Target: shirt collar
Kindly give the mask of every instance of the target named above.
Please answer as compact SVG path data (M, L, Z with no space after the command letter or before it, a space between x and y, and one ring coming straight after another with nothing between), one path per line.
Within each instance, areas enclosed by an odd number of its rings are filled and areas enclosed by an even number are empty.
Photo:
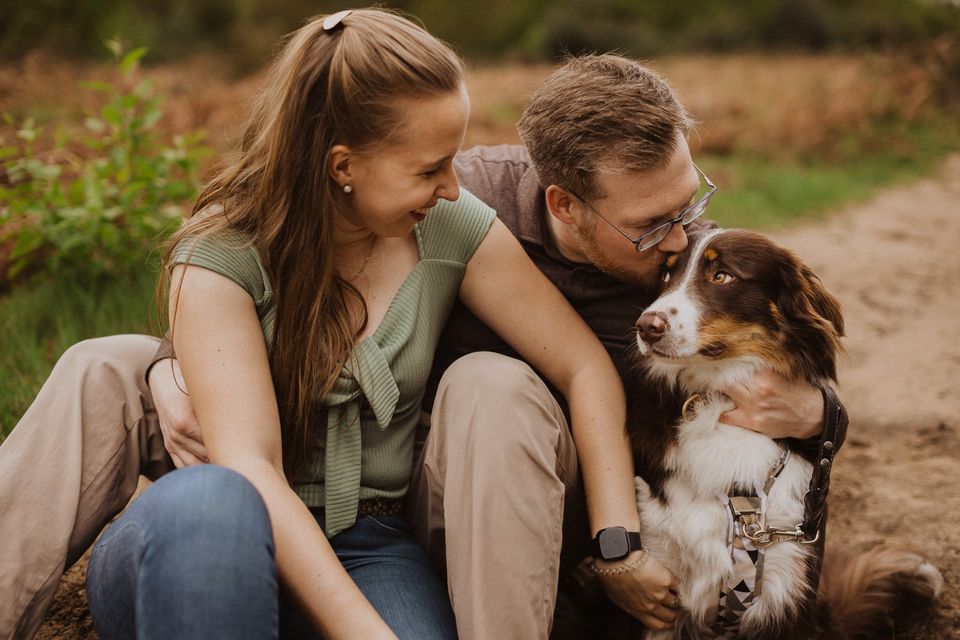
M554 260L569 264L574 264L562 256L549 229L547 219L550 214L547 210L545 198L545 191L534 168L530 166L521 177L518 187L518 202L521 213L518 226L520 240L541 246L549 257ZM531 215L524 215L523 212L531 212Z

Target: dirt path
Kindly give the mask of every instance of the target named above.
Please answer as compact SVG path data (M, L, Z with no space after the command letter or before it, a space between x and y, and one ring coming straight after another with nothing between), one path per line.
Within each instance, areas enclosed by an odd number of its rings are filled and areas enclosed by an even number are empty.
M960 637L960 525L960 270L960 156L953 156L931 178L881 192L874 199L833 216L829 221L776 233L775 238L800 254L844 304L847 324L847 354L841 365L842 396L852 418L848 440L837 460L832 484L830 541L864 549L884 542L914 547L931 557L944 573L947 585L943 605L909 634L897 634L899 640L930 640ZM82 562L65 577L55 606L38 638L96 638L84 607Z
M843 303L847 325L846 354L840 369L841 396L852 416L847 444L837 458L832 484L830 538L862 549L886 542L913 547L929 556L943 571L946 581L944 604L918 630L896 637L928 640L960 637L960 444L960 251L960 156L954 155L931 178L879 193L874 199L831 218L828 222L776 233L775 238L801 255Z

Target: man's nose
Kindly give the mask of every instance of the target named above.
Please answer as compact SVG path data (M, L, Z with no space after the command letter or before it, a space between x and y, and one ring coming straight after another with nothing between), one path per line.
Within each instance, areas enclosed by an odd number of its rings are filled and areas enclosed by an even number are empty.
M685 229L683 225L679 223L675 223L664 239L658 244L658 248L663 252L668 253L679 253L686 249L688 245L688 237Z

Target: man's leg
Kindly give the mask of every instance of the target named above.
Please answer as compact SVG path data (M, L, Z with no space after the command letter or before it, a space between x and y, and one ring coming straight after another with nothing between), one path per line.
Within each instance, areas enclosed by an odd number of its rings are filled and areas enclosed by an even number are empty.
M84 341L65 351L28 411L0 447L0 638L31 638L41 623L63 572L83 554L110 519L124 508L137 487L141 472L155 478L173 467L163 447L162 438L143 375L157 348L158 340L144 336L127 335Z
M443 376L433 408L430 433L411 485L409 514L412 526L434 561L445 568L460 637L465 640L547 638L556 599L565 495L576 483L578 461L564 414L543 381L523 362L497 354L476 352L455 362Z

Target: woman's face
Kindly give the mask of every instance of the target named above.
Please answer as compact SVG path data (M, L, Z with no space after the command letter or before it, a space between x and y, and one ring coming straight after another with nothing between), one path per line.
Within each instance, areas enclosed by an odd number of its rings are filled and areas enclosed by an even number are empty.
M347 205L342 214L351 225L365 228L382 237L406 236L440 198L453 201L459 197L459 184L452 167L452 159L462 144L469 115L469 100L463 86L459 90L445 95L421 98L403 98L398 102L402 115L394 142L366 153L351 153L346 181L353 191L343 199Z

